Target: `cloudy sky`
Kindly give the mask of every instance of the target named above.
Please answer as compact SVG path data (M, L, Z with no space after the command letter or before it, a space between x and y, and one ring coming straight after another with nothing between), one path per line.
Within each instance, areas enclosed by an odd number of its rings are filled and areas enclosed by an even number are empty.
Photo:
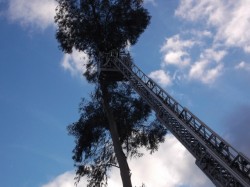
M0 186L11 187L15 186L26 187L74 187L74 167L71 159L74 142L73 138L67 135L66 126L78 119L78 105L82 97L87 97L92 88L81 75L85 68L86 55L75 50L71 55L63 54L58 48L58 44L55 38L56 27L53 21L56 4L54 0L0 0L0 147ZM147 74L156 81L169 93L225 139L243 153L250 156L250 32L250 0L146 0L144 4L152 16L151 24L140 38L138 43L130 49L136 64ZM129 160L129 164L132 171L132 180L135 187L144 183L148 187L210 187L211 183L195 164L195 160L186 150L172 135L168 133L165 143L161 145L158 152L152 155L147 155L137 160ZM119 171L114 169L110 174L109 187L121 187ZM83 178L81 184L85 186L86 182Z

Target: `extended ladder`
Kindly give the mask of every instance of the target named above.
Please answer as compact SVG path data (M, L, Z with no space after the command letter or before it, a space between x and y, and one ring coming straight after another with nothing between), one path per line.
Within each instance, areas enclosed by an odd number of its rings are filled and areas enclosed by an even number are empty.
M155 111L158 118L171 132L189 151L196 159L196 163L201 170L205 173L216 186L221 187L250 187L250 161L247 157L240 153L229 144L186 108L182 106L165 91L144 73L134 64L128 59L126 61L126 56L123 57L114 55L110 61L115 68L119 70L137 92L152 108Z

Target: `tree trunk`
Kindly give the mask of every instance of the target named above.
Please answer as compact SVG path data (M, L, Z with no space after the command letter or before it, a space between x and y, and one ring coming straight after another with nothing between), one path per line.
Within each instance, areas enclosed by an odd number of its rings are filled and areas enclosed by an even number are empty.
M132 185L130 175L130 170L127 161L126 157L122 149L121 142L120 143L117 127L113 114L112 110L109 105L109 93L107 87L107 86L102 83L100 83L102 94L102 99L103 107L108 119L111 136L114 148L115 155L116 155L118 163L120 170L120 174L122 179L123 187L132 187Z

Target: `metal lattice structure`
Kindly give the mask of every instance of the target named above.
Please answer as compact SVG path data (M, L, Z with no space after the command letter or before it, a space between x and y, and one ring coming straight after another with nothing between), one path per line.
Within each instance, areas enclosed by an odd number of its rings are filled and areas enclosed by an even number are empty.
M157 117L167 128L185 147L195 158L198 166L210 179L217 187L250 187L250 160L245 156L234 148L211 129L203 122L186 108L182 106L171 96L144 73L124 55L116 55L112 54L107 62L103 67L99 67L100 71L106 72L106 74L118 71L123 75L125 79L129 81L132 86L136 91L151 107L155 112Z

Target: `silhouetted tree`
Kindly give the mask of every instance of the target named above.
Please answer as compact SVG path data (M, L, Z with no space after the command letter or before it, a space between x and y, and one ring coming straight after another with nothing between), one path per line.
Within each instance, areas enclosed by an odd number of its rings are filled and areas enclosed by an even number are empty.
M59 4L57 8L57 13L55 18L58 28L56 36L63 51L69 53L74 48L81 51L85 51L95 59L96 61L100 52L106 53L114 49L124 49L129 41L132 45L135 44L140 34L142 33L149 23L150 17L146 9L142 8L142 0L57 0Z
M115 91L121 84L98 79L97 75L93 69L94 64L103 64L106 58L102 54L106 54L113 50L118 52L123 52L128 43L135 44L139 36L145 29L149 23L150 17L148 11L142 7L143 0L57 0L58 4L57 11L55 18L58 27L56 37L62 50L67 53L71 53L74 48L79 51L83 51L88 54L90 60L87 65L87 69L85 76L90 83L95 83L97 88L97 92L100 98L95 102L89 102L86 106L96 107L95 113L98 108L103 111L95 114L95 115L87 110L82 110L82 114L86 119L91 118L93 121L98 120L98 115L104 115L105 120L101 122L106 124L106 129L110 134L115 155L111 152L113 157L107 157L111 159L110 163L117 162L119 166L124 187L132 187L129 167L122 147L124 143L123 136L120 124L122 120L126 119L127 121L122 128L127 129L132 128L136 121L129 121L129 116L120 116L116 115L117 111L124 114L123 110L126 111L126 106L121 105L113 105L112 100ZM88 141L95 143L95 141L100 141L99 137L95 140L95 136L100 137L108 137L106 131L104 132L97 127L89 125L83 125L83 130L75 131L73 129L76 125L70 127L70 133L77 137L83 136L87 136L91 137ZM95 168L86 168L83 163L82 167L78 167L78 176L86 175L94 181L91 185L97 184L101 181L105 179L106 174L104 167L100 170ZM75 151L79 150L79 155L90 155L85 158L90 159L93 155L89 147L81 148L76 147ZM146 106L141 99L131 103L142 109ZM138 115L145 119L148 117L148 113L136 114L141 112L132 110L135 116ZM83 159L75 155L74 159L77 162ZM97 133L92 135L87 134L86 127L93 133ZM144 141L142 135L137 145ZM93 159L92 162L99 163ZM80 120L84 124L84 120ZM96 116L93 119L91 116ZM132 134L132 131L127 132ZM105 149L110 147L108 145ZM128 97L126 98L130 101ZM120 107L119 111L118 106Z
M92 100L87 103L84 99L80 106L81 116L79 121L68 126L68 132L76 138L76 144L73 158L77 167L77 178L79 181L82 176L87 176L89 180L89 187L93 187L107 184L107 175L111 167L119 167L116 156L114 153L114 149L109 127L109 121L101 103L102 94L97 91L97 93L93 94L91 98ZM151 153L157 150L159 143L164 141L164 138L167 131L156 119L152 122L147 121L151 113L150 107L136 94L134 92L129 85L124 83L119 85L113 85L108 87L110 93L109 106L113 113L114 119L117 123L117 128L120 144L127 157L139 157L143 155L137 150L141 147L146 147Z

